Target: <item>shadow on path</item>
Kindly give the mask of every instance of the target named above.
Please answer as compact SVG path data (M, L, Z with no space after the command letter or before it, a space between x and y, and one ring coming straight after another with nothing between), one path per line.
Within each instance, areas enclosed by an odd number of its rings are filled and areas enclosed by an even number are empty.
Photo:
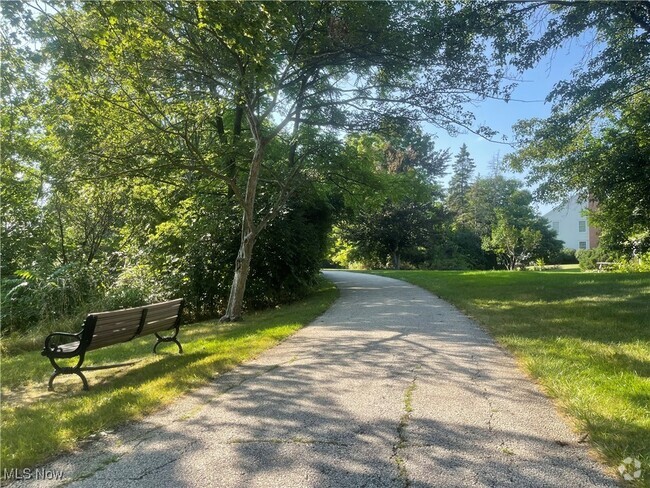
M267 353L188 396L169 409L87 445L81 453L59 459L47 467L64 471L70 486L258 486L263 487L460 486L616 486L559 417L548 400L517 369L514 361L471 321L444 302L417 287L388 278L345 272L326 272L341 290L341 297L332 308L312 324Z

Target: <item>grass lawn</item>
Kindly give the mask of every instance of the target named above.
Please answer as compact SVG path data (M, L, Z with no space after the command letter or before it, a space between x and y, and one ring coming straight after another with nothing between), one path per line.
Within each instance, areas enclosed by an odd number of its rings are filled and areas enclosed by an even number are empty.
M498 342L510 350L545 389L576 422L576 428L588 434L592 444L612 467L617 468L628 455L643 462L643 480L638 484L650 487L650 274L584 273L568 270L555 272L480 272L390 271L377 273L407 281L430 291L453 304L483 325Z
M158 355L152 355L153 336L90 352L84 366L139 361L134 366L86 373L91 390L84 392L79 378L74 375L59 376L55 381L55 392L47 392L47 380L52 371L49 361L38 352L28 352L2 358L2 379L1 466L6 469L32 466L66 450L72 450L80 440L129 420L138 419L177 399L181 395L208 382L218 374L228 370L277 343L310 322L328 308L339 294L329 281L307 299L293 304L247 316L243 322L224 325L214 321L182 326L179 337L185 352L180 356L174 344L160 346Z

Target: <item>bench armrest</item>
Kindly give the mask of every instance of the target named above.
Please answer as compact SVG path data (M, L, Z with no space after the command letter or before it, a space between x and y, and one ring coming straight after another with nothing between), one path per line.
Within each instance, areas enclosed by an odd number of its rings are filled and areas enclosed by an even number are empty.
M58 344L55 345L51 344L54 338L63 337L68 337L72 339L76 339L77 341L81 342L81 332L75 334L59 332L55 332L50 334L46 337L43 351L40 353L46 357L50 352L54 352L61 351Z

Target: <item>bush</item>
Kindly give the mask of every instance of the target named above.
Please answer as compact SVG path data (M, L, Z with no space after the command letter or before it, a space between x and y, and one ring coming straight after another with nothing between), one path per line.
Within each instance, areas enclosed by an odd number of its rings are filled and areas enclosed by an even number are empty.
M617 261L615 270L622 272L650 272L650 252L642 254L629 259L623 258Z
M28 270L16 271L14 277L1 280L1 310L2 336L12 333L23 334L28 331L32 334L37 334L43 331L64 331L77 330L87 313L137 306L169 298L170 294L162 290L159 280L155 280L153 271L141 265L125 269L116 278L104 263L95 262L91 264L81 263L71 263L60 266L48 273L37 270Z
M584 250L577 250L575 255L580 265L581 270L593 270L598 268L597 262L612 262L617 259L616 255L611 251L599 247L594 249Z
M2 307L1 318L3 335L9 332L24 331L34 326L40 322L56 320L74 314L87 303L95 301L107 287L107 274L104 267L97 264L70 263L58 267L50 272L44 272L40 270L24 270L15 272L15 278L2 280Z
M247 286L245 302L249 308L261 308L287 302L302 297L318 282L319 272L327 250L331 216L331 210L327 202L316 195L303 193L300 198L295 198L288 202L288 210L283 216L272 222L258 240L251 265L251 272Z
M564 248L558 253L552 255L549 261L549 264L557 265L572 264L578 264L578 260L576 257L576 250L569 248Z

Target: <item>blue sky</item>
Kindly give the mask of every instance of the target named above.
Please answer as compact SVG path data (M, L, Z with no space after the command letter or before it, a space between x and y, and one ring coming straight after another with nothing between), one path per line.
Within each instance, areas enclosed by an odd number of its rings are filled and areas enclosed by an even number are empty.
M545 58L535 68L521 74L521 81L514 91L510 102L495 100L486 100L473 109L477 125L486 125L501 133L493 138L500 141L504 135L512 142L512 127L518 120L536 117L544 118L550 113L551 105L543 101L557 81L570 78L571 71L582 59L584 51L580 44L574 41ZM425 130L436 135L436 145L438 149L450 148L453 155L457 154L462 144L467 144L468 149L476 164L476 172L483 176L490 174L490 163L498 152L501 157L514 150L510 145L491 142L476 135L469 133L452 136L443 131L431 126L425 126ZM539 212L544 213L551 209L553 205L538 205ZM506 173L510 176L524 180L525 174ZM447 183L450 175L443 180Z

